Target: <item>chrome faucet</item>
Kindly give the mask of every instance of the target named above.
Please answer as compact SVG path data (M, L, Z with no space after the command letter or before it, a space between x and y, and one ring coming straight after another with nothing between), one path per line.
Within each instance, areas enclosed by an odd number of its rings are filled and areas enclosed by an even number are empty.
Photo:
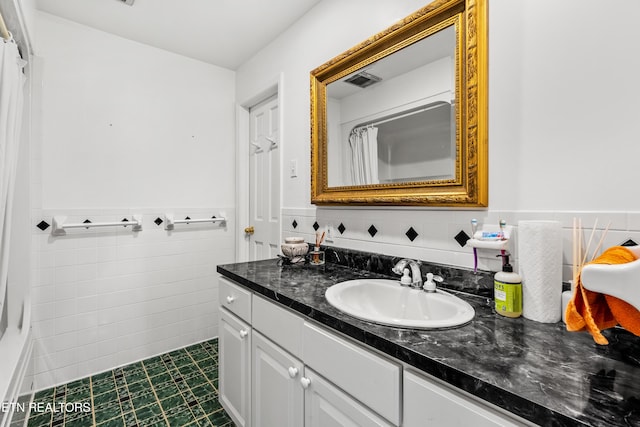
M393 272L399 275L404 275L404 271L407 266L410 268L411 276L411 281L409 286L416 288L422 288L423 283L422 276L420 268L422 262L418 261L409 259L401 259L392 269Z

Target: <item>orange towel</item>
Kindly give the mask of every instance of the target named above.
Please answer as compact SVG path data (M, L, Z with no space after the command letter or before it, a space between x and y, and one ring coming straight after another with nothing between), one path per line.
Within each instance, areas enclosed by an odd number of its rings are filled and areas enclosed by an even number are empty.
M631 305L620 299L612 296L590 291L584 288L579 276L574 293L566 309L566 315L567 331L578 331L587 330L593 337L596 343L602 345L608 344L608 340L602 335L601 330L613 327L618 324L636 335L640 335L640 312ZM596 264L621 264L630 262L636 259L635 255L625 247L615 246L605 251L591 263Z

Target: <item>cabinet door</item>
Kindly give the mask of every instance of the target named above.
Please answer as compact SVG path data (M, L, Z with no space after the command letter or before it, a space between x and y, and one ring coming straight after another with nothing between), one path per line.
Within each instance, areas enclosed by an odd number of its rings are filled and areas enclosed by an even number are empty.
M335 386L305 366L305 374L300 380L305 390L305 422L304 427L359 427L388 426L392 425L343 392Z
M221 309L221 315L219 331L219 401L238 427L250 427L251 367L251 327L225 310Z
M259 333L254 330L252 338L253 359L252 398L252 418L254 427L299 427L303 425L303 409L304 390L299 381L303 372L303 366L301 362Z
M466 427L470 426L479 427L516 427L530 424L522 424L490 407L460 393L456 393L433 380L424 376L405 371L404 376L404 427Z

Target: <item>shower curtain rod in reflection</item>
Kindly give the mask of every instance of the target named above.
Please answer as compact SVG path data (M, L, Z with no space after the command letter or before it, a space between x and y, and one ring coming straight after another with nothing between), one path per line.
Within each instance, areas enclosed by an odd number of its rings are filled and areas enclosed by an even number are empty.
M0 36L6 41L8 41L12 39L11 35L8 30L4 20L1 11L0 14Z
M445 105L450 105L450 103L445 101L439 101L418 107L405 111L400 112L383 117L370 122L365 122L353 127L350 133L356 132L364 128L381 124L417 114L426 111Z

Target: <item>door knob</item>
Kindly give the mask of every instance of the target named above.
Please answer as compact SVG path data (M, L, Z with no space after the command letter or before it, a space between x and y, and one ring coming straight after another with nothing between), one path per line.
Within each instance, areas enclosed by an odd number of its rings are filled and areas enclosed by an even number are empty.
M311 382L311 381L309 378L303 377L300 380L300 382L303 388L306 389L308 388Z
M226 300L228 304L232 304L235 300L236 299L232 296L228 296L227 295Z
M239 331L240 338L243 339L248 335L248 331L243 329Z
M254 234L255 231L253 226L249 226L244 229L245 234L251 235Z

